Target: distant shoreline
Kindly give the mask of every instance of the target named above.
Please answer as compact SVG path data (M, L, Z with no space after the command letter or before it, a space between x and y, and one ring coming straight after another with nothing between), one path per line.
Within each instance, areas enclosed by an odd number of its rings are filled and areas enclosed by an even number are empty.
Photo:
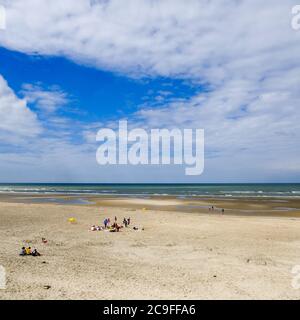
M222 208L225 215L252 216L296 217L300 217L300 198L280 197L232 197L228 198L222 197L198 197L186 198L174 196L152 195L141 197L136 196L112 195L93 195L81 194L77 195L63 194L42 194L6 193L8 194L0 193L0 202L36 204L47 204L69 206L75 206L104 207L102 206L125 208L133 208L137 210L145 210L170 211L206 214L222 214Z

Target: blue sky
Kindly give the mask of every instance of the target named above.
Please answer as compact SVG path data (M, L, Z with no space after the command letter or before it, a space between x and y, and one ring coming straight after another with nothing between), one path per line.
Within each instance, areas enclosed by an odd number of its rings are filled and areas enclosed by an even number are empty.
M15 92L22 92L22 86L27 83L34 84L39 84L44 88L50 87L54 85L67 94L74 109L78 109L79 113L74 112L69 116L76 119L80 118L86 121L93 121L98 120L105 121L128 115L135 112L145 103L149 103L154 106L162 104L161 100L184 99L191 97L205 88L197 86L186 80L159 77L151 78L148 77L136 79L129 78L123 75L101 70L91 67L77 64L62 57L49 57L28 55L14 51L8 50L4 48L0 48L0 55L1 59L0 72ZM32 108L36 107L33 103Z
M0 182L293 182L300 182L299 124L300 120L299 100L300 96L300 32L291 28L291 9L296 1L272 1L272 6L257 0L249 1L222 0L217 3L198 0L191 0L188 6L177 0L152 1L148 0L110 1L69 1L0 0L6 11L7 28L0 32ZM98 128L115 126L120 119L128 119L132 127L153 128L203 128L205 132L205 171L200 177L186 177L182 166L98 166L95 159L97 145L95 138Z

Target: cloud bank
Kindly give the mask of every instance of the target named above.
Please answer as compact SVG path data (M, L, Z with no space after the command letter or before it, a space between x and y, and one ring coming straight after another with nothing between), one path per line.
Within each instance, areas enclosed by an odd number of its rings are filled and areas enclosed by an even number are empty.
M291 28L291 9L295 2L274 0L270 2L233 0L210 1L204 0L190 0L186 2L175 0L81 1L12 0L5 2L7 10L7 30L0 33L0 43L3 47L32 55L63 56L79 64L123 74L131 78L164 77L184 79L195 86L205 86L207 90L189 99L170 102L157 107L143 105L136 114L128 116L135 126L148 127L193 127L204 128L206 132L206 169L201 179L208 181L235 181L240 179L266 181L300 180L299 148L300 132L299 126L300 114L299 108L300 90L300 33ZM55 113L57 107L64 105L65 97L61 92L54 96L29 84L24 87L24 97L30 102L39 102L40 108ZM90 138L86 146L76 146L70 141L63 141L80 155L86 147L92 148L91 137L94 130L94 124L83 128L83 135ZM26 133L26 126L34 128L35 117L25 104L21 109L28 116L21 121L25 126L22 132ZM165 171L166 175L162 180L183 180L182 172L173 168ZM104 174L92 166L97 182ZM146 180L153 176L154 169L142 176ZM12 97L20 104L25 103L11 92ZM0 126L13 127L9 119ZM60 132L65 136L69 131L64 127ZM129 177L121 170L124 181ZM82 179L90 176L83 173ZM0 85L0 94L4 95Z

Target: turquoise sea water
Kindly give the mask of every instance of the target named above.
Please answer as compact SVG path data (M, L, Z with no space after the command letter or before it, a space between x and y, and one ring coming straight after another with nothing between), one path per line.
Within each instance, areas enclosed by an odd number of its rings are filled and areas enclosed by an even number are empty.
M0 184L0 193L30 193L39 194L94 195L136 196L141 197L160 196L193 197L287 197L300 198L300 183L296 184Z

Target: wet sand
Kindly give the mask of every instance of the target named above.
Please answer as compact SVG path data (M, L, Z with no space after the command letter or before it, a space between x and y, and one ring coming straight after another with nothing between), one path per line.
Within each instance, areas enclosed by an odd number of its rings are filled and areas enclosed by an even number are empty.
M0 195L0 264L5 267L7 274L7 290L0 290L0 299L299 299L300 291L291 287L294 275L290 272L295 265L300 265L300 235L299 200L257 199L230 200L222 199L197 200L168 198L157 198L151 199L79 197L92 203L80 205L46 203L34 203L33 199L23 195L12 196ZM121 223L124 217L131 217L132 225L118 233L89 231L90 225L101 224L105 217L112 217L116 215ZM41 257L18 257L19 249L25 245L35 247L42 253ZM70 224L67 219L71 217L77 218L77 224ZM42 244L41 237L47 238L48 244ZM207 210L210 205L214 205L216 209L212 211ZM68 199L79 198L60 196L59 198ZM221 214L220 208L225 208L225 215ZM139 227L138 231L132 230L133 225Z

